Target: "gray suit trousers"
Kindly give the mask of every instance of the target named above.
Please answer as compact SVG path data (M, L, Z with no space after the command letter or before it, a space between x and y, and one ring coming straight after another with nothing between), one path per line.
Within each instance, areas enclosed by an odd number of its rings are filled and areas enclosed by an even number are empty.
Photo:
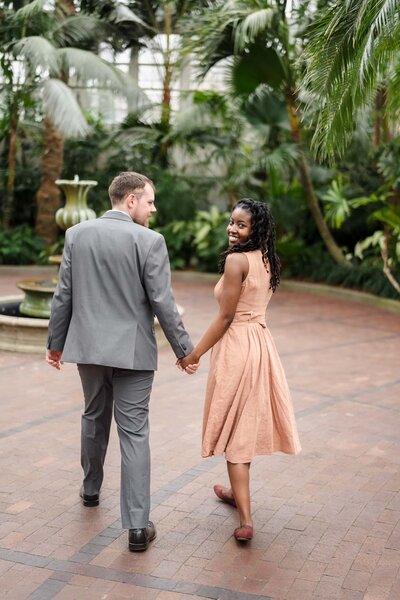
M103 469L109 438L113 407L120 442L121 458L121 490L120 495L122 528L146 528L149 519L150 505L150 468L149 423L148 416L150 395L155 371L143 371L123 369L96 365L78 364L78 369L82 384L85 402L85 409L82 418L81 441L81 462L84 473L84 494L93 495L99 493L103 480Z

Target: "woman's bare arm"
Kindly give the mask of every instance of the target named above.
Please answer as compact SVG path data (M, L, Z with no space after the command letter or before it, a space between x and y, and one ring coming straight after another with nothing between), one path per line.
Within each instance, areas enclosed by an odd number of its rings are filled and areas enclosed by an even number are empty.
M179 366L184 369L189 365L199 363L200 357L205 353L220 340L229 327L234 317L241 291L242 284L248 273L249 266L248 260L244 254L238 253L234 253L227 256L225 264L222 294L221 295L220 308L217 316L212 322L199 342L191 353L179 361Z

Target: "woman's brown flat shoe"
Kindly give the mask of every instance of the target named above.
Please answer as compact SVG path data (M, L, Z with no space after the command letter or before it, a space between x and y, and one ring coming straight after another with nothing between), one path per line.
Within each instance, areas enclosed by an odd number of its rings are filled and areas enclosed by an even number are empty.
M246 525L239 527L234 530L234 536L237 541L245 542L250 541L253 537L253 527Z
M226 494L224 490L226 488L218 484L213 487L214 492L218 498L224 502L229 504L236 508L237 506L235 500L231 497Z

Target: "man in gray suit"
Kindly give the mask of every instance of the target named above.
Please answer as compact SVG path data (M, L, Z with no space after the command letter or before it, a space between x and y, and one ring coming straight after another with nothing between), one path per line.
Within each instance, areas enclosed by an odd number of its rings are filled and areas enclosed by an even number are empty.
M155 314L177 358L182 358L190 353L193 347L179 315L170 286L170 267L164 237L148 228L149 219L156 210L154 185L147 177L133 172L123 172L114 179L108 189L112 208L99 219L83 222L67 230L58 284L52 303L46 361L58 370L63 361L77 363L85 400L81 437L81 459L84 475L81 495L84 506L97 506L103 478L103 468L109 437L113 408L119 436L121 453L121 507L122 527L129 529L129 548L133 551L144 551L156 535L154 524L149 520L150 502L150 462L148 408L154 373L157 368L157 349L154 328Z

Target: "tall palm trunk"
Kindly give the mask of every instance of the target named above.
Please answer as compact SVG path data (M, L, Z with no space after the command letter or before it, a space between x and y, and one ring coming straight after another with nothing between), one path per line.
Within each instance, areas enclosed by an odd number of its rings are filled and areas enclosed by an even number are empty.
M37 209L36 222L36 232L43 237L48 245L54 243L57 239L58 230L55 220L55 213L61 205L61 193L59 188L55 184L55 180L60 178L62 172L64 156L64 137L55 127L46 114L44 124L42 166L42 172L40 186L36 196L36 205ZM76 9L73 0L56 0L56 7L66 16L71 16L76 13ZM61 78L66 84L68 80L68 73L64 73Z
M171 91L173 67L171 63L171 50L170 45L172 30L172 9L171 4L167 3L164 10L165 20L166 50L164 56L164 67L163 90L161 113L161 124L164 135L168 133L170 129L171 109ZM160 148L163 167L167 168L169 161L169 144L167 141L163 141Z
M343 253L334 239L324 218L317 199L311 178L310 171L301 143L301 123L297 105L297 96L294 90L287 88L285 93L292 137L293 141L297 144L299 153L298 164L301 182L303 187L308 206L321 237L328 251L337 264L345 266L350 266Z
M8 162L8 169L7 188L3 211L3 228L6 229L10 228L13 207L14 199L15 178L16 164L17 129L19 117L17 108L14 105L11 109L10 120L10 134L9 139Z
M42 165L42 172L40 186L36 196L37 213L36 218L36 232L44 238L47 244L55 243L58 230L55 221L55 213L61 205L61 193L59 188L55 185L55 180L60 178L63 166L63 160L64 138L53 125L50 119L46 116L44 122Z

